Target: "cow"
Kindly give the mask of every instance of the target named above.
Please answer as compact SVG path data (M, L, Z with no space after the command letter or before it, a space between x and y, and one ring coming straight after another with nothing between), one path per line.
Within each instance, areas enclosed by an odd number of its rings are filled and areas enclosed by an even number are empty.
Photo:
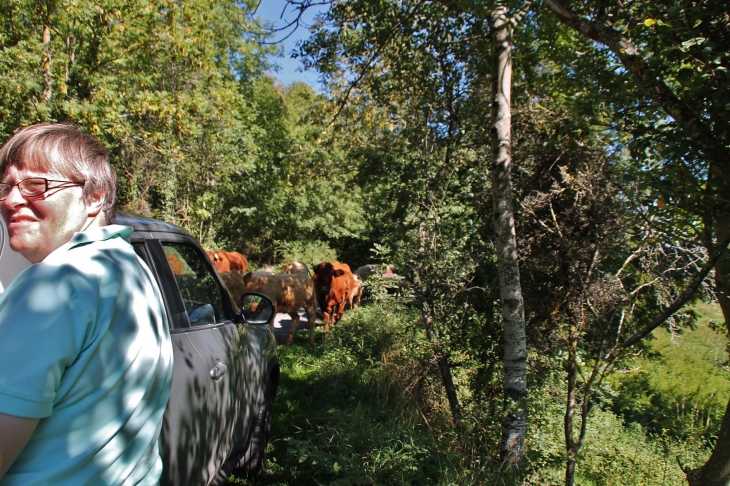
M370 290L367 285L366 282L370 277L374 276L378 277L383 275L382 269L376 265L366 265L357 268L353 275L360 277L363 288L360 294L360 301L369 301L371 294Z
M243 254L236 252L216 252L206 251L206 252L216 268L219 272L228 271L238 271L244 273L247 271L248 266L248 262L246 258Z
M349 293L348 300L348 304L350 309L354 309L359 307L364 289L362 280L357 274L353 274L353 286Z
M324 319L325 332L329 332L329 326L335 324L341 318L345 308L345 304L349 301L350 293L354 285L354 281L349 265L337 262L324 262L314 266L314 273L312 277L315 284L317 299L323 313Z
M184 271L185 266L181 259L177 255L173 254L167 254L166 256L169 263L172 271L174 275L182 275Z
M286 340L287 345L292 345L294 332L297 330L300 317L298 312L303 306L307 315L309 327L309 343L314 344L314 329L316 317L316 300L314 283L308 276L299 274L285 275L256 275L252 272L248 272L241 276L245 292L259 292L270 298L274 303L276 313L286 313L291 316L292 322ZM240 300L240 295L233 297Z
M243 274L238 272L222 271L224 272L218 272L229 291L236 305L241 305L241 298L246 291L245 284L243 280Z
M291 274L302 273L308 276L310 275L309 269L306 264L294 261L292 262L281 266L281 274Z
M357 268L357 269L354 273L360 277L364 283L371 275L382 275L382 270L378 266L374 265L366 265Z
M253 272L255 276L270 275L277 275L276 269L272 266L268 265L265 265Z

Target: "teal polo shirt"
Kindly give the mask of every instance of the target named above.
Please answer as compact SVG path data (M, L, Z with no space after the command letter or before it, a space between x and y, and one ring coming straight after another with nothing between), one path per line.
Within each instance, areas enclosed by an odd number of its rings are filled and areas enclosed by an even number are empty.
M162 467L157 442L172 380L172 350L167 320L160 291L150 270L134 251L129 241L133 228L125 226L112 225L75 234L70 242L54 251L43 261L24 270L0 297L0 413L41 419L24 449L0 482L0 486L158 485Z

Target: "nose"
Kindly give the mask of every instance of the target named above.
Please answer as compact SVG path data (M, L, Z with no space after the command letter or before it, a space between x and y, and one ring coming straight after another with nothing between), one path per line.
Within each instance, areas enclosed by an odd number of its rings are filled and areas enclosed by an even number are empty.
M11 187L10 191L6 199L1 203L7 207L14 207L23 204L27 202L26 198L21 194L19 187L16 185Z

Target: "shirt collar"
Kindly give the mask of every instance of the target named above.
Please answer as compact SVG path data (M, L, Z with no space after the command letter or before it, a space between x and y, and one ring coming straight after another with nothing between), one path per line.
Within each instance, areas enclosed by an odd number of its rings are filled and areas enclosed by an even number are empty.
M97 241L101 241L108 240L113 238L120 237L129 242L131 234L134 231L132 227L123 225L107 225L105 226L93 228L86 231L75 233L68 244L68 249L70 249Z

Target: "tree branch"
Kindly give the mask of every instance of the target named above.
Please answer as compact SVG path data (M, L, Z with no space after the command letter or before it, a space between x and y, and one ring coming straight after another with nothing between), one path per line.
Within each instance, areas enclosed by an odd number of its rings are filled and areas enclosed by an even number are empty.
M723 160L722 153L715 143L711 130L692 109L681 100L663 80L661 75L649 66L633 43L613 27L608 21L600 22L593 22L583 19L557 0L545 0L545 6L563 23L579 33L606 46L617 56L624 66L637 80L650 97L671 117L675 120L686 136L692 139L705 156L719 162Z
M720 246L721 250L714 253L703 267L701 271L692 278L688 286L672 304L663 312L649 324L621 344L620 347L626 348L631 346L643 338L664 322L668 318L687 303L720 258L724 253L722 249L726 248L728 243L727 239Z

